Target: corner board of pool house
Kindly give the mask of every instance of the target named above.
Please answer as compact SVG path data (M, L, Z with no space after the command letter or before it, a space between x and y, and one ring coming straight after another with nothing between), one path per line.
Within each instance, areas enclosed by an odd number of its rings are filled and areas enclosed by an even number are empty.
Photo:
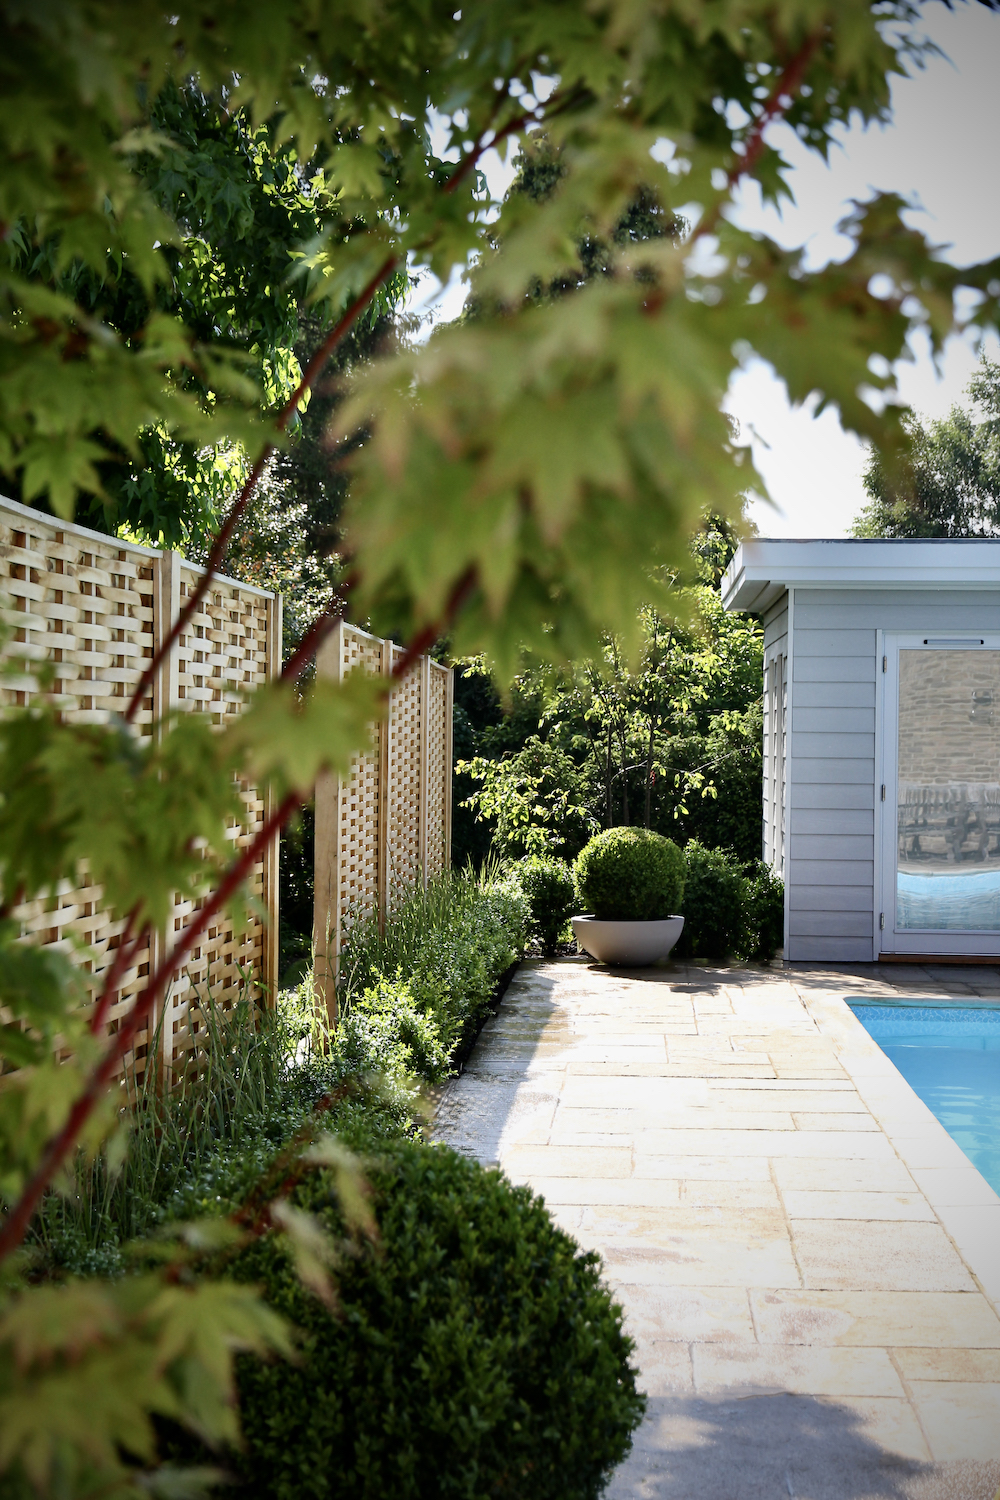
M785 959L814 962L999 963L1000 959L1000 540L779 540L751 538L741 544L722 582L724 608L758 614L764 630L764 858L785 882Z
M0 496L0 551L4 618L12 630L9 654L53 665L55 703L69 724L104 724L123 712L145 669L203 574L201 568L174 552L149 548L61 521ZM281 656L281 596L214 574L208 592L157 673L131 727L138 740L147 742L165 713L205 712L218 727L243 711L249 692L278 673ZM250 890L266 919L257 916L241 936L224 917L176 972L161 1003L125 1061L125 1074L138 1080L152 1063L166 1080L182 1076L196 1060L206 1025L200 1007L206 992L223 1011L230 1009L249 982L264 998L275 995L278 969L278 846L276 837L252 872ZM88 945L97 977L111 964L125 923L102 907L102 887L93 883L84 864L73 880L63 881L53 896L29 901L13 909L26 941L72 952L71 937ZM193 922L205 900L176 899L163 933L153 933L125 973L107 1021L113 1033L160 961L171 935ZM243 821L233 832L233 850L247 846L269 813L271 793L242 781ZM26 707L40 690L28 665L21 678L6 678L0 703Z
M321 775L316 787L314 944L316 979L332 1016L336 1008L336 979L340 951L354 921L375 918L382 924L405 893L444 872L451 864L454 672L426 655L419 658L391 689L387 719L372 727L372 745L354 755L349 776ZM317 674L340 680L356 669L391 679L404 648L342 621L326 640L317 657Z

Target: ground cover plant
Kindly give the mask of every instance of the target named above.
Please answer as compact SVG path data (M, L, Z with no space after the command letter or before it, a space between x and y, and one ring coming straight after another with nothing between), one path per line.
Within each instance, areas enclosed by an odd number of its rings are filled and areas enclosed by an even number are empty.
M238 923L245 878L325 768L346 771L388 686L362 678L295 688L341 608L406 642L396 673L445 633L460 656L485 656L506 683L530 650L549 662L595 661L611 639L627 661L639 660L643 611L671 617L670 582L707 514L735 518L748 485L762 485L721 407L729 380L743 360L769 360L797 402L813 395L891 459L905 441L892 368L920 330L936 353L962 313L980 328L998 324L1000 264L957 268L939 259L890 192L856 206L846 224L850 253L822 269L728 219L734 189L752 177L770 202L782 195L784 164L765 138L771 121L787 119L807 148L824 153L841 122L886 118L892 72L920 63L919 11L906 0L723 0L710 7L628 0L357 5L183 0L165 10L104 0L62 0L34 9L5 0L0 7L0 465L26 500L70 519L78 502L109 493L108 466L133 464L138 478L167 440L211 467L213 450L238 451L239 494L211 493L205 573L115 725L74 722L48 693L56 657L17 664L39 690L0 721L1 1053L14 1072L0 1093L0 1268L0 1467L54 1495L164 1492L177 1478L160 1472L153 1412L220 1442L236 1440L233 1351L288 1351L288 1330L246 1282L185 1275L208 1235L285 1233L303 1274L322 1287L321 1226L297 1216L265 1176L251 1223L228 1227L208 1214L138 1276L32 1287L16 1256L47 1193L79 1152L119 1154L124 1144L113 1079L170 978L226 906ZM334 543L344 569L340 594L237 723L218 735L195 717L162 722L143 745L129 731L163 655L190 620L330 355L407 265L472 274L478 311L419 346L399 348L354 381L332 436L347 440L350 490ZM319 161L332 197L330 218L289 254L321 316L320 342L301 373L271 380L256 314L234 342L228 317L195 318L184 298L159 302L158 289L183 291L184 214L150 190L149 164L175 148L161 102L186 87L216 104L216 123L239 116L275 185L291 152L290 193ZM61 954L21 946L19 903L56 894L83 861L123 929L114 960L97 974ZM558 158L558 186L542 199L522 192L495 206L477 169L484 153L541 131ZM133 1007L110 1037L104 1024L123 971L177 890L202 904L188 928L169 936ZM240 776L272 788L272 810L236 856L229 837ZM667 234L638 242L615 234L636 202L653 203ZM133 320L112 319L102 294L125 274ZM328 1181L352 1201L333 1146L326 1147ZM557 282L576 285L565 297L538 296Z

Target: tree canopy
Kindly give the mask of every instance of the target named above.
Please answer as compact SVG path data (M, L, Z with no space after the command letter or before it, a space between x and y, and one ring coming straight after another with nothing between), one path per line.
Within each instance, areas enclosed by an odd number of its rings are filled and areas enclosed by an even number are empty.
M852 534L861 537L983 537L1000 535L1000 365L984 358L967 389L974 410L955 405L947 418L926 422L911 414L903 420L910 447L888 463L876 448L871 451L862 481L870 500L853 522Z

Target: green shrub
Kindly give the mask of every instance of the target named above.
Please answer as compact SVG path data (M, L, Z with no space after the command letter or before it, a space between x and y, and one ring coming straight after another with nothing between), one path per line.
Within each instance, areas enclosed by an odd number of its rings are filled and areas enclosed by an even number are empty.
M400 1141L368 1171L380 1233L379 1247L346 1258L337 1273L339 1307L333 1315L301 1286L280 1242L268 1237L247 1249L233 1267L237 1278L263 1286L267 1300L302 1331L299 1365L241 1357L237 1379L246 1452L231 1459L246 1500L389 1500L588 1500L599 1495L614 1466L625 1456L644 1407L630 1362L633 1343L622 1331L621 1311L600 1279L598 1256L584 1252L554 1223L539 1197L448 1149ZM298 1205L317 1214L336 1236L344 1232L323 1182L315 1177L296 1191ZM174 1457L198 1457L182 1448Z
M603 920L652 920L676 914L681 908L685 877L683 854L671 840L644 829L621 827L608 830L593 837L578 856L574 869L579 908Z
M723 960L739 948L744 932L744 904L745 884L742 865L730 851L706 848L693 839L684 850L686 877L681 914L686 918L682 936L674 952L679 956L700 956L716 961Z
M554 955L568 918L576 908L575 888L572 870L565 862L554 857L536 855L523 860L515 867L515 878L528 899L531 911L531 936L539 942L546 956Z
M767 963L784 942L784 884L764 861L753 861L746 873L744 896L744 935L741 947L743 956Z
M454 1057L483 1020L502 974L522 956L531 918L528 899L515 882L446 875L426 889L410 893L380 933L375 922L356 924L341 957L340 1001L345 1017L357 1016L356 1029L345 1039L358 1055L368 1059L364 1068L390 1074L403 1059L397 1043L409 1049L409 1068L427 1081L438 1082ZM398 1004L408 1034L405 1038L387 1013ZM426 1030L416 1036L420 1017L433 1024L435 1038Z

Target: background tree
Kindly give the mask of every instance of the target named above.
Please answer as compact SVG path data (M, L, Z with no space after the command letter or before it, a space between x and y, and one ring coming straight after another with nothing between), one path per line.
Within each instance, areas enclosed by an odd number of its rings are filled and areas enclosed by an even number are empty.
M862 480L870 500L852 524L852 534L859 537L984 537L1000 535L1000 366L985 357L966 390L977 412L955 405L947 418L925 422L912 415L904 420L909 449L888 462L875 448L871 450Z
M456 694L462 728L455 793L477 822L455 822L459 852L477 858L491 847L504 856L546 851L572 858L596 829L621 825L652 827L682 842L693 836L710 847L728 847L745 860L759 858L761 845L762 635L757 621L724 613L717 582L737 543L734 528L714 523L705 526L692 548L698 581L676 589L674 616L667 621L652 610L644 614L642 651L638 665L629 666L616 640L606 640L601 657L554 675L530 667L516 678L507 704L488 690L479 662L459 676Z

